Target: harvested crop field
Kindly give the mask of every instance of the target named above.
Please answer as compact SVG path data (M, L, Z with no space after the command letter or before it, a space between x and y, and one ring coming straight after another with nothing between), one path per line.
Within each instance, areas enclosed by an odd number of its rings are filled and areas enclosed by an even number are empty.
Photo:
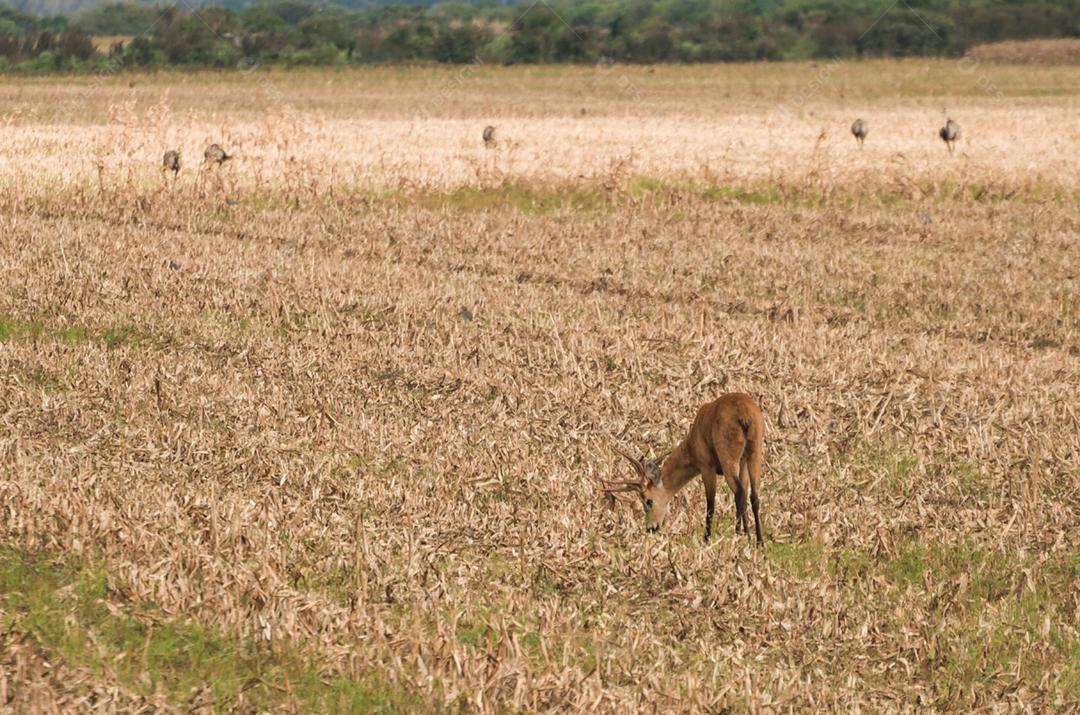
M1080 38L1059 38L1016 41L1004 41L974 46L967 51L968 61L1002 63L1016 65L1080 65Z
M1080 708L1080 127L1060 120L1080 107L1080 70L912 61L670 68L468 68L4 80L0 167L0 706L10 711L706 712L1047 710ZM612 445L660 457L683 437L697 406L731 390L753 394L766 418L763 549L734 534L731 495L723 490L714 539L703 544L704 498L696 480L677 499L661 533L645 534L638 503L608 509L597 480L630 477ZM943 105L965 131L953 154L938 137ZM235 155L219 167L199 165L210 141ZM161 173L161 152L177 147L184 161L177 177ZM861 151L847 129L858 115L871 127ZM480 140L486 123L497 126L494 147Z

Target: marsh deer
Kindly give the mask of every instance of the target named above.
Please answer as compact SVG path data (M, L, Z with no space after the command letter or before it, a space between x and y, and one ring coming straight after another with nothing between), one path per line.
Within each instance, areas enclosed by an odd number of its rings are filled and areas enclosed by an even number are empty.
M616 451L629 461L638 475L638 479L630 481L602 481L604 490L613 502L615 493L636 491L644 505L646 529L657 532L666 517L671 499L700 472L704 484L706 497L705 541L711 537L718 474L722 474L734 497L736 509L736 533L749 533L746 505L748 495L753 512L757 545L763 544L759 511L759 487L763 464L763 441L764 425L761 412L749 394L734 393L724 395L699 409L687 436L666 457L661 465L636 458L616 447Z

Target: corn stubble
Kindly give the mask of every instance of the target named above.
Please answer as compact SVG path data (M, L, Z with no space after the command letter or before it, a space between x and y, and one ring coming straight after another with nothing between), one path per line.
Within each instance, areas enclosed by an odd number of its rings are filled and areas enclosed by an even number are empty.
M699 114L697 68L626 72L658 101L641 120L589 111L587 122L558 114L568 94L521 70L483 69L461 84L463 93L497 89L533 112L499 118L500 145L484 149L480 120L451 100L438 118L409 119L406 88L360 118L285 109L263 120L226 112L212 118L151 93L119 99L107 120L77 128L15 110L3 139L0 322L0 529L7 547L61 562L93 562L108 574L103 603L147 624L187 620L274 658L297 653L329 683L349 679L396 694L379 708L481 712L1049 709L1080 705L1079 375L1076 132L1009 155L1010 129L1077 102L1065 73L1060 97L948 102L966 129L952 158L935 135L941 112L870 94L857 64L850 80L867 98L857 111L875 126L862 151L850 139L851 97L817 96L814 113L746 123L761 107L756 89L723 101L731 113L710 123ZM734 534L731 497L719 501L713 542L701 544L705 497L695 483L677 497L661 535L645 535L637 508L608 509L597 480L630 478L611 445L659 456L684 434L697 406L728 390L752 393L767 420L762 509L768 544L757 552ZM98 661L54 657L21 609L0 598L0 706L75 709L90 696L103 711L192 706L163 673L155 682L124 678L120 663L141 653L97 651ZM301 702L290 681L201 689L207 708L334 711L340 700ZM215 140L236 156L221 167L199 169L194 159L163 182L160 152L175 146L191 158ZM235 94L229 79L202 78L198 96ZM30 92L74 97L47 81ZM303 91L283 78L279 97ZM545 146L572 144L544 161ZM884 63L872 73L911 71Z

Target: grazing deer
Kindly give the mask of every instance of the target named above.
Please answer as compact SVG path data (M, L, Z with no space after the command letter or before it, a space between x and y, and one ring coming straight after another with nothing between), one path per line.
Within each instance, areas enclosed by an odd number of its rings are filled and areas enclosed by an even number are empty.
M851 131L861 149L868 133L868 127L866 123L863 119L859 118L855 120L851 126Z
M735 393L724 395L699 409L688 434L664 460L662 466L634 458L619 448L615 450L630 462L640 479L631 481L601 481L605 492L613 503L618 492L638 492L644 506L646 527L650 532L658 531L666 516L671 499L697 474L701 474L706 496L705 541L711 537L718 474L722 474L728 486L734 494L736 510L736 532L749 534L746 504L748 493L754 516L757 545L763 544L759 511L759 487L763 464L763 417L753 399L746 394Z

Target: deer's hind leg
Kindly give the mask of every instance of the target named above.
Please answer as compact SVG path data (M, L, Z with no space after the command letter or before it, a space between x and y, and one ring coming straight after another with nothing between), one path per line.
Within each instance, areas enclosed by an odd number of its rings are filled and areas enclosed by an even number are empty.
M744 527L747 498L747 492L743 487L740 478L740 466L738 460L725 459L721 463L721 469L728 487L733 491L736 510L736 534L741 534Z
M745 533L749 539L750 534L749 529L749 520L746 507L746 498L749 494L755 514L755 526L757 526L757 511L758 507L756 490L752 490L752 484L750 476L749 460L744 456L740 463L740 471L739 486L744 499L743 506L741 513L742 533Z
M706 496L706 519L704 541L708 542L711 536L713 519L715 507L715 499L717 483L716 474L711 466L701 470L702 480L704 485Z
M748 469L750 489L750 496L754 519L756 539L759 546L763 545L761 518L760 514L759 489L763 467L763 456L759 441L758 443L753 443L743 467Z

